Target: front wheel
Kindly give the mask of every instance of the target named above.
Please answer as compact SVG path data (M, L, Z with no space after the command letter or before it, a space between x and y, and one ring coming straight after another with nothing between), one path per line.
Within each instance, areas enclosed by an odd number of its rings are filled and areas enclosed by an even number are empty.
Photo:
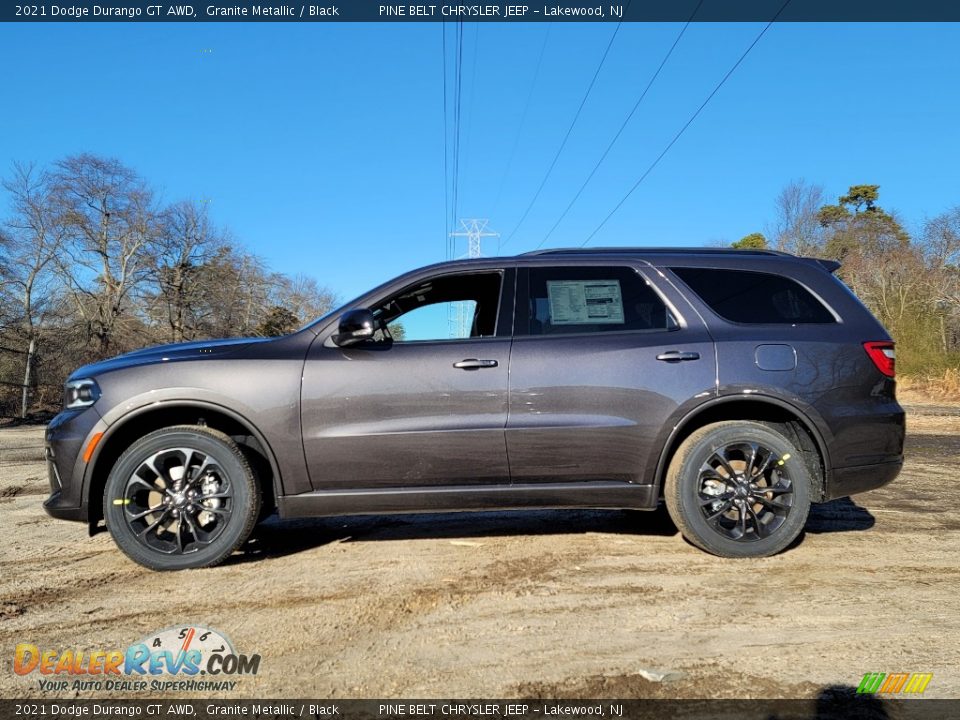
M217 565L235 551L249 536L260 511L260 496L255 477L245 457L229 436L204 426L174 426L153 432L132 444L114 464L105 486L104 515L108 529L119 548L136 562L154 570L174 570Z
M810 508L811 478L799 452L787 438L764 424L746 421L729 421L709 425L694 432L680 445L669 466L664 488L665 501L671 518L686 539L702 549L719 556L732 558L763 557L780 552L793 542L804 526Z

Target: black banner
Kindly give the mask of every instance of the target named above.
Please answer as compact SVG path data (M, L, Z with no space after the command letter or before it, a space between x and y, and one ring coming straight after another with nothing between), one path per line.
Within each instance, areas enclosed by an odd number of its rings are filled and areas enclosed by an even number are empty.
M533 699L513 700L201 700L0 700L0 719L26 718L52 720L82 718L117 720L124 718L165 718L171 720L211 720L225 718L351 720L569 720L584 718L588 720L698 720L705 718L720 720L946 720L960 717L960 700L888 700L876 696L839 693L812 700L550 700Z
M0 21L31 22L282 22L544 22L635 22L686 21L692 17L697 22L769 21L775 17L778 22L818 21L960 21L960 2L949 0L605 0L552 0L548 2L477 0L448 3L427 2L419 3L364 0L313 0L309 3L213 0L195 3L159 3L149 0L106 0L99 2L65 0L61 2L3 4L0 8Z

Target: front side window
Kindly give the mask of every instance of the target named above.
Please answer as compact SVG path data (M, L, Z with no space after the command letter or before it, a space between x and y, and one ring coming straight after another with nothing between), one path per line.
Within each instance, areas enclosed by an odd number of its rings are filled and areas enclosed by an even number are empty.
M664 303L647 281L632 268L619 266L605 267L563 267L531 268L528 272L529 283L526 334L541 335L630 331L664 331L678 328L677 322ZM521 320L520 331L525 328Z
M732 322L750 324L808 324L836 322L834 316L812 293L795 281L786 277L763 272L705 268L677 267L670 269L685 283L718 315Z
M490 337L496 335L496 324L503 274L495 271L444 276L421 282L405 289L372 309L380 327L376 339L400 342L433 341Z

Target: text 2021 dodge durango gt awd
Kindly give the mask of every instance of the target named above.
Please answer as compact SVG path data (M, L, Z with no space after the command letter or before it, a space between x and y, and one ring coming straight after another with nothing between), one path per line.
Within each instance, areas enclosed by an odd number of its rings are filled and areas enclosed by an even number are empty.
M782 551L800 534L811 504L881 486L895 478L902 465L905 416L895 397L894 344L882 326L833 274L837 263L763 251L614 248L547 251L513 257L450 262L409 272L286 337L184 343L142 350L79 368L66 382L64 408L45 433L51 494L44 507L55 517L105 524L120 548L136 562L161 570L215 565L238 549L259 519L276 510L281 517L566 507L654 509L662 499L685 539L705 550L724 557L759 557Z

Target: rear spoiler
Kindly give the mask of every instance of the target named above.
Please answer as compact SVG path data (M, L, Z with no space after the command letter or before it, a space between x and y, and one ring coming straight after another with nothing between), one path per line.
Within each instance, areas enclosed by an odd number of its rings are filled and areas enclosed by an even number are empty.
M841 267L841 263L835 260L816 258L804 258L819 265L832 274Z

